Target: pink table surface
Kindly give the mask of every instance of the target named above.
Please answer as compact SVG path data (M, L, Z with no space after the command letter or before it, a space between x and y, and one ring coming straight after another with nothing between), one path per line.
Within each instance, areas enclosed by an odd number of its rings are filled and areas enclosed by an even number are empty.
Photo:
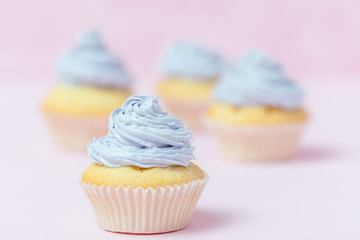
M54 144L40 113L39 106L48 87L31 84L4 84L0 86L0 108L2 112L0 128L1 163L0 178L1 183L0 226L0 239L163 239L273 239L279 240L360 239L360 194L359 190L360 174L360 153L359 132L360 113L358 105L360 98L360 84L352 83L346 84L336 83L309 83L305 86L308 92L306 104L311 114L311 119L297 156L291 161L279 163L259 164L242 164L229 161L221 155L212 136L206 133L195 133L193 142L196 147L196 163L209 173L210 181L200 200L190 223L184 230L166 234L145 236L116 234L104 231L98 228L90 205L78 184L79 176L90 162L85 153L65 151L59 148ZM138 92L145 92L148 88L144 85Z

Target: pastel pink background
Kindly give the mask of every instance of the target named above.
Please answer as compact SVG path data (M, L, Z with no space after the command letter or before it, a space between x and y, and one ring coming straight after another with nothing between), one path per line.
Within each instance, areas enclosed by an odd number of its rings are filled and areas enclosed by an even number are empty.
M146 78L154 81L156 77L156 65L165 46L180 37L190 37L216 49L228 59L235 59L247 49L259 46L278 58L293 76L307 80L309 76L344 76L349 77L360 76L360 0L299 0L295 1L279 0L266 1L256 0L213 0L200 0L196 1L184 0L168 1L164 0L142 1L118 0L82 0L72 1L68 0L56 1L39 0L27 1L7 1L1 0L0 19L1 38L0 51L0 81L10 82L14 77L25 80L28 76L37 77L39 82L56 81L54 64L60 53L73 45L80 33L89 28L99 29L112 49L121 56L134 76L140 79Z
M162 240L166 239L293 240L360 240L359 224L360 220L360 164L359 131L360 113L356 104L360 102L360 66L360 0L298 0L294 1L278 0L267 1L251 0L236 1L182 0L167 1L163 0L142 1L118 0L56 0L8 1L0 0L0 134L1 163L0 172L1 191L0 196L0 239L77 239L151 239ZM86 154L66 151L56 146L44 122L40 107L50 86L57 81L54 63L61 52L71 47L81 32L94 27L100 30L112 49L120 54L137 80L134 86L140 94L149 93L157 76L156 65L165 46L179 37L189 36L217 49L228 59L234 59L247 49L256 46L262 47L281 61L289 72L300 80L307 93L305 106L311 117L297 155L289 162L262 164L242 164L229 161L221 153L213 136L208 133L195 133L193 143L195 147L196 162L210 174L210 181L187 228L174 233L147 236L114 234L98 229L91 207L77 183L80 173L91 163Z

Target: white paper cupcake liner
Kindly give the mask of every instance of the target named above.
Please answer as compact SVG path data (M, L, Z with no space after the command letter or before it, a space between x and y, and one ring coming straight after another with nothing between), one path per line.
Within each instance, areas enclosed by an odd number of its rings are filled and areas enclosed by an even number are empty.
M203 125L201 119L201 118L210 105L211 103L211 99L197 100L189 101L191 100L183 100L185 101L171 99L166 97L161 97L160 101L161 100L163 100L164 104L171 115L172 114L184 120L185 125L187 125L192 129L197 130L201 130L203 129Z
M184 184L164 187L142 189L142 187L134 188L130 186L125 188L121 186L116 187L112 186L107 187L94 185L89 183L81 182L81 186L92 204L98 224L102 229L115 232L145 234L169 232L182 229L188 224L198 200L208 181L208 176L206 173L204 178Z
M64 116L55 114L45 113L45 117L48 124L53 134L55 139L59 145L65 148L77 149L81 149L85 150L89 141L95 137L98 137L106 135L108 130L108 116L85 117L71 116Z
M234 159L246 161L272 161L288 159L292 157L296 152L299 140L303 131L305 125L305 121L297 123L280 124L276 125L248 126L233 126L227 125L213 121L206 117L202 119L207 128L214 134L218 141L222 152L228 157Z

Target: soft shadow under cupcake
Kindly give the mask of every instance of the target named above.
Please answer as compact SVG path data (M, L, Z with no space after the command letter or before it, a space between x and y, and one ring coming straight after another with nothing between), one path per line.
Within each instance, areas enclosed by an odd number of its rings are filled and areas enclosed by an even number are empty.
M304 147L300 147L300 148L296 155L292 160L291 162L303 162L322 161L329 161L333 160L338 157L341 153L338 149L330 148L332 147L320 146L302 146Z
M191 233L202 231L207 231L207 230L219 228L227 226L239 221L242 221L242 219L239 220L240 216L235 215L235 213L227 211L225 211L221 209L196 209L194 212L193 216L190 223L184 230L184 232ZM246 217L246 214L241 217L241 218Z

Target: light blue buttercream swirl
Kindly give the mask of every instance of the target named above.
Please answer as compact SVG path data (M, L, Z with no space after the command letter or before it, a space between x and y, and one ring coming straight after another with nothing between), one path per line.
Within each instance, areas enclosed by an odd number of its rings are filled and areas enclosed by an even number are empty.
M151 95L133 95L124 102L121 108L115 109L111 114L109 120L109 131L107 136L92 139L88 145L88 153L90 157L94 162L111 167L119 167L129 165L145 168L158 167L165 167L175 165L188 166L191 159L194 159L193 152L194 148L192 147L190 142L192 134L188 127L184 127L184 121L173 115L169 115L161 109L158 103L158 99L154 99Z
M171 76L187 78L190 80L204 81L213 79L218 77L222 69L223 64L220 58L217 54L210 51L195 44L188 42L179 42L171 47L163 60L161 64L161 68L163 72L166 76Z
M302 102L303 94L302 90L285 75L280 65L274 61L267 58L263 52L259 51L251 51L243 57L239 63L227 67L214 90L215 98L221 101L236 105L237 106L261 106L278 107L287 110L291 110L300 107Z
M75 84L86 84L104 87L111 87L128 88L131 78L125 70L121 61L107 50L103 44L100 35L96 32L90 31L85 33L80 44L61 57L58 63L58 71L63 81Z

